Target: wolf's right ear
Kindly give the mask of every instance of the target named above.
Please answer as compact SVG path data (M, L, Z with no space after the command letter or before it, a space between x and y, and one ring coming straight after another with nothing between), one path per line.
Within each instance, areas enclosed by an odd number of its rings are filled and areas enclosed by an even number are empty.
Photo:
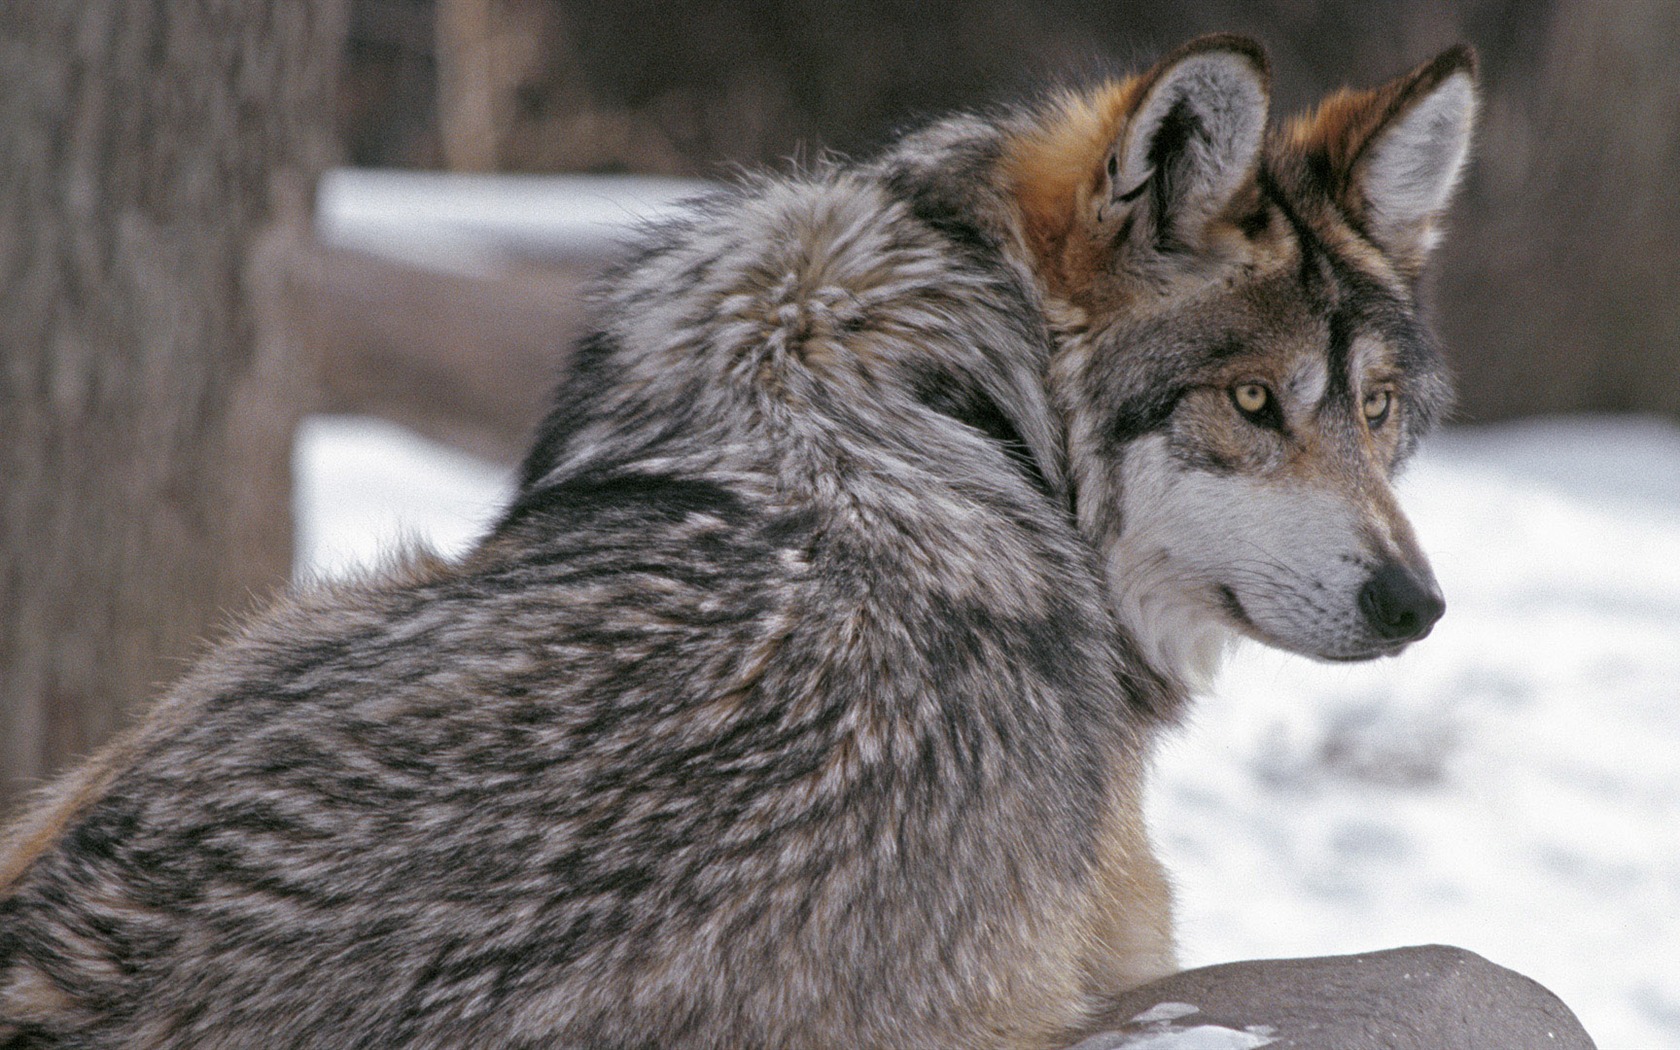
M1379 94L1388 107L1353 161L1349 175L1354 207L1361 207L1373 238L1404 260L1418 266L1439 237L1438 224L1466 165L1477 110L1476 57L1473 49L1461 45L1443 53Z
M1103 186L1096 199L1098 225L1110 228L1123 223L1130 241L1161 250L1197 246L1210 223L1245 185L1253 183L1268 117L1270 76L1266 55L1258 43L1242 36L1220 34L1196 38L1172 53L1144 75L1136 103L1105 158Z
M1478 107L1476 54L1471 48L1460 44L1375 90L1342 90L1325 99L1310 116L1293 121L1285 136L1292 148L1315 160L1330 173L1330 184L1345 211L1356 218L1365 234L1388 254L1403 273L1416 277L1439 236L1439 223L1467 161Z

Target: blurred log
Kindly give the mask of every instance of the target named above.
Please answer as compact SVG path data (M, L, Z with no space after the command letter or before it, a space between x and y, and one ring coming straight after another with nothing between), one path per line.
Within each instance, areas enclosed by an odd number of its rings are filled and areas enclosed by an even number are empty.
M1104 1033L1079 1043L1073 1050L1126 1050L1130 1048L1182 1046L1300 1050L1593 1050L1594 1044L1570 1009L1538 983L1463 949L1425 945L1350 956L1236 962L1182 972L1126 993L1112 1011Z
M355 250L317 244L297 263L292 319L297 339L309 349L319 391L316 411L375 414L485 458L507 464L521 459L563 369L571 346L586 322L583 288L596 267L583 263L564 265L513 264L481 277L419 268Z
M492 171L496 168L497 153L499 94L496 75L492 16L490 0L438 0L436 7L436 50L438 122L443 158L448 168L460 171Z

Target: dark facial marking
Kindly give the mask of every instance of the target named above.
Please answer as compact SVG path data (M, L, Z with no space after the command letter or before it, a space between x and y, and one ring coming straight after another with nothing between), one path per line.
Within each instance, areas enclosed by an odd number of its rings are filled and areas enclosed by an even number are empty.
M1137 438L1153 432L1163 427L1187 390L1181 386L1156 394L1137 395L1124 401L1115 412L1108 436L1115 447L1122 446Z
M1349 369L1355 325L1349 310L1338 308L1329 317L1329 338L1327 350L1327 369L1328 379L1326 390L1329 403L1334 404L1351 395Z
M1248 349L1248 345L1239 337L1232 335L1223 338L1211 344L1205 351L1205 360L1210 363L1219 363L1241 355Z
M1263 199L1252 211L1242 217L1238 222L1238 227L1241 233L1248 239L1252 241L1270 228L1271 224L1271 209Z
M1355 337L1362 331L1374 331L1397 348L1400 366L1409 371L1425 372L1439 368L1439 354L1427 332L1419 327L1410 304L1332 251L1288 201L1274 174L1263 166L1259 176L1263 198L1277 208L1294 231L1301 254L1300 279L1309 301L1323 304L1318 309L1328 313L1329 339L1325 354L1328 374L1327 397L1333 403L1344 403L1352 397L1351 350ZM1316 183L1329 177L1321 173L1314 175L1309 164L1309 181ZM1336 214L1346 222L1347 217L1338 206ZM1327 181L1321 192L1329 194Z
M1329 253L1318 236L1289 202L1273 174L1266 166L1262 164L1258 179L1263 199L1271 203L1285 219L1295 235L1301 256L1299 274L1300 283L1310 292L1316 290L1322 281L1322 259Z

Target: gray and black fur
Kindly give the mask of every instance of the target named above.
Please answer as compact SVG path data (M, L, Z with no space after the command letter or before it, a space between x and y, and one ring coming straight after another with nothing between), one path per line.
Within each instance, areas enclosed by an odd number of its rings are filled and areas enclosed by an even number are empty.
M1080 457L1124 455L1125 433L1095 451L1077 437L1055 379L1073 311L1026 235L1007 163L1045 109L996 119L955 118L914 133L876 162L743 182L655 230L603 286L599 316L523 469L517 497L489 536L458 563L417 556L376 578L304 590L240 632L195 669L130 737L48 791L0 851L0 1047L1045 1047L1073 1042L1115 992L1173 969L1168 893L1140 817L1149 741L1185 699L1185 676L1143 648L1115 593L1105 529L1122 529L1078 482L1108 469ZM1245 204L1307 264L1307 236L1289 232L1287 189ZM1258 63L1253 44L1217 37L1180 52ZM1173 208L1169 186L1138 207Z

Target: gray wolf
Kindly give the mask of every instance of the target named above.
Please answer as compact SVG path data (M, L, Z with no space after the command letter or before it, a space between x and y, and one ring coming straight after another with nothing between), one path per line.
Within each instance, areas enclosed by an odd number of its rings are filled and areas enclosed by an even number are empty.
M1416 281L1466 154L1475 105L1473 56L1460 47L1373 91L1343 91L1293 123L1269 127L1269 70L1258 44L1220 35L1191 42L1143 73L993 115L951 117L905 135L876 159L746 179L655 230L603 286L599 328L582 344L499 525L459 562L417 556L376 578L303 590L238 632L169 692L134 733L45 791L0 852L0 1042L15 1047L1045 1047L1073 1043L1117 992L1175 970L1169 891L1139 812L1148 752L1237 635L1332 661L1389 655L1428 632L1442 601L1388 480L1442 410L1448 391L1440 350L1417 314Z

